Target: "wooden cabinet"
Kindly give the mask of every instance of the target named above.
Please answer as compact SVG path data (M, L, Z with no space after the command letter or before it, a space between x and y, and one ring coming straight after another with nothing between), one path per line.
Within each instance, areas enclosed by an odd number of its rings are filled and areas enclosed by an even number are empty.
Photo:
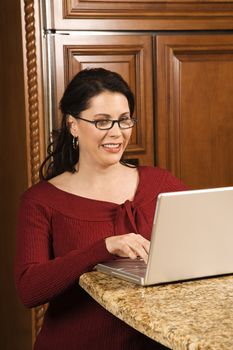
M52 112L50 129L58 126L60 118L58 110L58 104L67 83L82 68L102 66L119 72L128 82L136 96L136 106L135 115L139 121L134 131L131 143L128 148L126 157L139 164L155 164L170 170L192 188L224 186L233 184L232 154L232 121L231 116L233 108L231 100L232 90L232 59L233 1L214 0L200 1L182 0L178 2L173 0L152 1L128 0L117 1L87 0L65 0L45 1L42 10L46 12L44 26L50 30L52 45L50 57L54 57L54 68L50 80L52 84L50 96L53 96L53 106L47 109ZM224 32L216 32L224 29Z
M122 1L110 0L106 1L100 0L66 0L46 1L48 10L52 14L48 17L49 27L62 30L66 29L77 30L141 30L201 30L232 29L233 11L233 4L231 0L182 0L178 1L174 0L120 0Z
M75 34L66 35L56 35L52 37L55 61L54 62L54 77L56 81L55 88L52 93L54 96L53 100L55 105L53 109L53 127L57 128L60 124L60 115L57 107L67 84L77 72L85 68L102 67L118 72L127 81L135 95L136 99L135 111L134 115L138 121L133 131L131 141L127 149L125 158L130 159L133 164L147 165L154 165L153 118L152 81L153 77L152 70L152 37L149 35L123 35L117 34L113 35L83 34Z
M211 35L196 34L185 35L159 35L155 38L157 51L154 60L157 67L157 106L156 121L157 129L156 144L158 165L169 169L192 188L208 187L229 186L233 184L233 60L233 34Z

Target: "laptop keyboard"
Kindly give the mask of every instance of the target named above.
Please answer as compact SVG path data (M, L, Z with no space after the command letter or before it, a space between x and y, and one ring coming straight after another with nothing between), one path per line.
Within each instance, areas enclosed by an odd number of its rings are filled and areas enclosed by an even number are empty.
M139 259L135 260L123 260L125 261L119 260L115 261L116 264L117 262L117 266L114 267L118 269L117 270L126 272L128 273L137 275L143 277L145 276L147 266L145 262L142 260Z

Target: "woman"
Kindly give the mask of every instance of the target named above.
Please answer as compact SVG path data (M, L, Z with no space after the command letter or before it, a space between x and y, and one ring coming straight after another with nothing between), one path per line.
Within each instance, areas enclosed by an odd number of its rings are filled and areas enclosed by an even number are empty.
M121 160L136 121L133 117L134 105L134 97L127 84L119 74L100 68L84 70L77 74L69 84L61 100L60 107L63 114L62 126L53 145L53 149L40 169L41 181L25 192L22 197L17 228L17 249L15 274L18 291L23 302L28 308L49 302L42 329L37 338L34 350L63 350L90 349L113 350L164 349L164 347L139 333L106 311L91 298L78 284L79 276L85 272L90 271L96 263L113 259L118 256L134 259L139 257L147 261L150 236L157 197L160 192L182 190L186 187L166 170L150 167L132 167Z

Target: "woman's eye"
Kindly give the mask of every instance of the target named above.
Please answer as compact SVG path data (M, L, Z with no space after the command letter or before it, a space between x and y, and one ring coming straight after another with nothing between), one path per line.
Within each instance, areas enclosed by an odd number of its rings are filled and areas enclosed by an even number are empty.
M98 126L101 127L108 126L110 122L111 124L111 121L110 120L106 120L102 119L104 120L98 120L96 121Z
M120 118L119 121L121 124L129 125L127 124L131 123L132 119L131 121L131 118L127 117L122 117L124 118Z

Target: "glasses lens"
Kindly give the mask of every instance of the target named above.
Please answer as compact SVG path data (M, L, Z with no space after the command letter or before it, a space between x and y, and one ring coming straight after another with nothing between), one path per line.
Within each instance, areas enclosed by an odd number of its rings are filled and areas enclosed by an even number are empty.
M112 121L110 120L105 119L107 120L102 119L104 120L97 120L96 123L96 127L99 129L103 130L108 129L112 127Z
M130 128L134 126L135 122L135 120L131 118L127 118L119 120L119 124L122 129Z
M104 130L111 129L116 121L104 119L102 120L96 120L95 123L96 127L101 130ZM119 127L122 129L132 128L135 124L136 123L136 119L128 118L123 118L118 121Z

